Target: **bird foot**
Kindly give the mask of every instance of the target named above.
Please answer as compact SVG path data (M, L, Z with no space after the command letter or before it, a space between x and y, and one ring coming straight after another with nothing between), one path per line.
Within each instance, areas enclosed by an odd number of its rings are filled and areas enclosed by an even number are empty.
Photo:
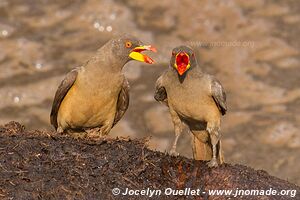
M82 139L86 137L86 133L84 132L69 132L69 134L72 138L77 139Z
M91 140L98 141L106 137L100 134L92 134L94 135L90 135L87 137Z
M85 129L86 134L87 132L86 137L90 139L95 139L95 140L99 139L103 137L101 130L101 128L91 128L89 129Z
M176 150L175 148L172 148L169 153L171 155L175 156L179 156L179 154Z
M207 165L209 166L207 167L214 168L212 167L217 167L218 165L218 164L217 160L213 158L211 161L209 161Z
M57 129L57 131L59 134L63 134L64 132L63 128L59 126Z

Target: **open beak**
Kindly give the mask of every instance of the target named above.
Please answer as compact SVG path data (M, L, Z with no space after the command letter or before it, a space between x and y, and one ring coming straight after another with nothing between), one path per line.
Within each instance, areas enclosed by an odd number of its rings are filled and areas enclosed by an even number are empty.
M143 51L148 50L153 52L157 52L156 48L150 45L143 45L145 46L141 46L135 47L129 55L129 57L135 60L143 62L150 64L153 64L154 63L153 59L148 56L141 53Z
M181 76L190 68L190 64L189 55L184 52L181 52L177 54L175 60L175 64L174 64L176 69L177 69L178 74Z

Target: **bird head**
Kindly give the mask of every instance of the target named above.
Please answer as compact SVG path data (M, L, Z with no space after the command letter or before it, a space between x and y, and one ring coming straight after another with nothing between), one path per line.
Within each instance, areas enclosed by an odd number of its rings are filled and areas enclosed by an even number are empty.
M192 67L196 64L196 61L194 53L192 49L186 46L181 46L174 48L172 51L172 56L170 62L171 67L175 68L178 74L181 76L184 74Z
M157 52L156 48L151 45L144 45L141 41L137 39L132 36L123 36L113 41L113 50L116 55L121 59L126 61L127 62L131 60L136 60L142 62L148 63L149 64L153 64L154 62L152 58L144 54L141 53L146 50L154 52Z

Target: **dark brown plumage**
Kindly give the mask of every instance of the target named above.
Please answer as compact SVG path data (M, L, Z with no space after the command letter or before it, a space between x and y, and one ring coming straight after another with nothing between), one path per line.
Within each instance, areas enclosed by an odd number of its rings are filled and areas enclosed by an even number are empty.
M68 73L59 86L57 90L53 101L50 117L50 121L51 123L55 128L56 129L58 128L57 117L58 111L60 107L61 103L69 90L71 88L75 81L78 73L77 70L78 69L75 69Z
M118 97L117 108L114 120L112 127L118 123L125 113L128 108L129 104L129 84L127 80L128 79L124 79L123 85Z

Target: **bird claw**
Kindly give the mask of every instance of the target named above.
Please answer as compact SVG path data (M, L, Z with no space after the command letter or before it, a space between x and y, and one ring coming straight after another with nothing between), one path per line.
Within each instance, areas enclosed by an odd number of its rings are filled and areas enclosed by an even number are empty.
M62 127L60 125L57 129L57 133L62 134L64 133L64 131Z
M90 135L89 134L88 139L96 141L100 140L106 137L100 134L92 134L94 135Z
M179 156L179 153L177 152L176 151L174 148L172 148L169 153L171 155L175 156Z
M75 139L82 139L86 137L86 133L84 132L82 132L78 131L80 132L74 131L69 130L68 132L69 136L70 136Z
M218 163L216 159L211 159L213 160L209 161L207 165L209 166L207 167L214 168L212 167L217 167L218 165Z
M86 135L86 137L90 139L94 139L96 140L102 138L103 136L101 132L101 129L99 128L93 128L89 129L85 129Z

